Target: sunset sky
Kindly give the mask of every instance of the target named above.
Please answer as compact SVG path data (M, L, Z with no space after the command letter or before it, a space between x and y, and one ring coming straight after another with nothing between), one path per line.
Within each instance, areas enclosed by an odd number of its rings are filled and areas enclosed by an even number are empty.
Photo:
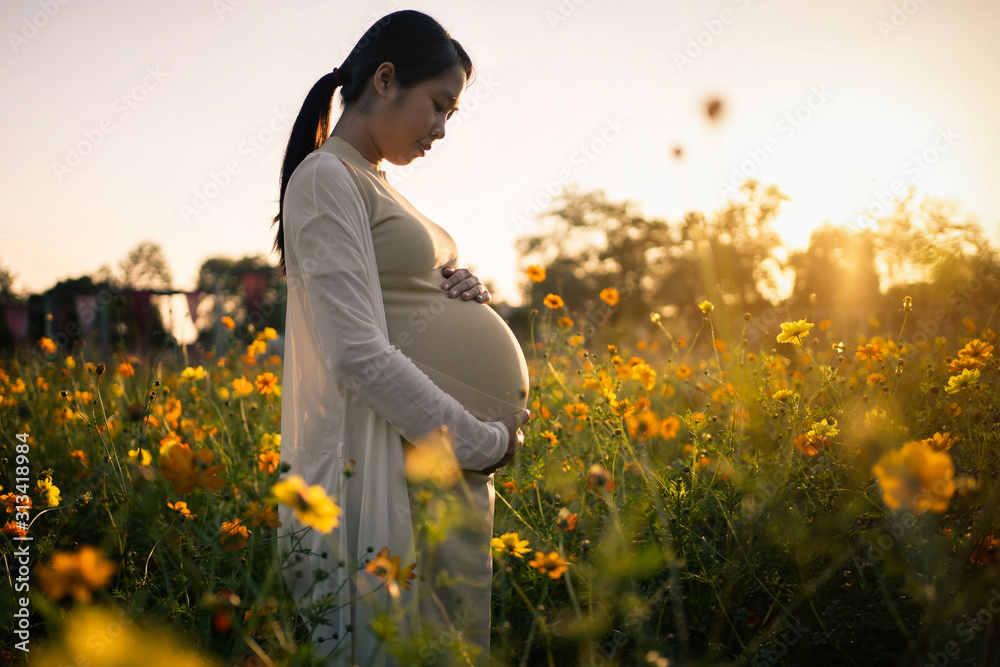
M820 3L797 0L551 0L383 2L267 2L260 0L103 1L5 0L0 87L4 151L0 152L0 264L15 274L15 289L37 291L119 261L143 239L163 245L177 289L193 288L199 265L210 256L270 255L281 154L307 88L344 59L363 32L379 17L399 9L419 9L438 19L472 56L478 74L436 150L405 168L384 165L397 190L457 239L461 262L494 287L494 300L518 303L522 267L513 249L516 236L534 230L530 214L566 181L636 202L646 214L677 221L688 209L715 210L725 202L726 185L748 175L780 186L791 198L778 227L789 247L803 247L811 229L824 221L852 225L864 208L893 199L892 185L957 200L997 244L1000 213L999 51L993 34L1000 25L1000 4L993 0L844 0ZM725 100L727 112L719 125L707 123L702 106L711 95ZM674 160L672 147L683 146L686 156Z

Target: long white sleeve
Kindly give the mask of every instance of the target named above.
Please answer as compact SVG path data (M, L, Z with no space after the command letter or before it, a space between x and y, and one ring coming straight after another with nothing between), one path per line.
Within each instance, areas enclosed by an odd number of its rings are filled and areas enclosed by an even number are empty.
M288 280L300 280L306 295L316 343L327 371L342 381L376 411L383 415L405 439L414 442L443 423L451 431L457 463L466 470L480 470L497 463L507 451L508 429L500 422L482 422L464 409L460 402L442 390L382 334L372 307L371 266L375 260L365 252L365 239L358 235L370 230L366 206L348 170L335 155L312 154L296 169L286 191L283 225L286 255L290 257Z

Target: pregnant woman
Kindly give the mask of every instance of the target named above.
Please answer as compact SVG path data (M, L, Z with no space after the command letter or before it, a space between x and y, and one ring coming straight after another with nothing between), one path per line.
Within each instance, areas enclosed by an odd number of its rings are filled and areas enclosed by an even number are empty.
M275 244L288 289L282 408L282 476L301 475L309 485L320 484L341 506L340 525L327 535L304 527L285 504L280 506L279 554L284 557L282 573L294 600L301 605L329 603L317 619L306 616L318 654L331 654L329 664L387 665L398 664L371 630L385 611L402 638L422 632L439 633L403 664L449 664L447 647L457 637L472 647L473 664L489 664L491 563L490 549L494 504L493 472L513 459L524 438L518 427L527 420L527 367L518 342L503 320L487 305L491 297L475 276L458 267L458 250L450 234L420 213L388 183L380 162L407 165L445 136L445 128L473 72L468 54L434 19L414 10L384 16L367 31L342 64L313 85L294 124L284 159ZM426 560L416 551L403 451L442 425L447 426L475 518L451 535ZM412 588L384 586L358 566L385 548L405 566L418 561ZM337 87L341 87L343 113L330 134L330 104Z

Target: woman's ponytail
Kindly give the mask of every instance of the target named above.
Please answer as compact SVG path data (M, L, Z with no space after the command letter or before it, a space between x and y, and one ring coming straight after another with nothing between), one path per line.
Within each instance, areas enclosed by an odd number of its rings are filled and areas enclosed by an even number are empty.
M278 226L274 247L280 253L279 270L281 277L286 277L284 255L283 222L283 202L288 183L296 167L312 152L321 146L329 136L332 100L342 74L338 71L328 73L319 79L309 91L294 122L284 155L280 177L279 211L273 220Z

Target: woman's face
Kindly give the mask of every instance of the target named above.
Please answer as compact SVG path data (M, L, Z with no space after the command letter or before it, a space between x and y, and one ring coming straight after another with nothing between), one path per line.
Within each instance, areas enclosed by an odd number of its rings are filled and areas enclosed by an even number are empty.
M445 136L445 123L457 109L466 82L464 71L458 66L433 79L424 81L404 91L400 89L394 78L389 88L390 95L376 121L377 142L382 158L396 165L406 165L424 154L421 148L429 149L432 144Z

